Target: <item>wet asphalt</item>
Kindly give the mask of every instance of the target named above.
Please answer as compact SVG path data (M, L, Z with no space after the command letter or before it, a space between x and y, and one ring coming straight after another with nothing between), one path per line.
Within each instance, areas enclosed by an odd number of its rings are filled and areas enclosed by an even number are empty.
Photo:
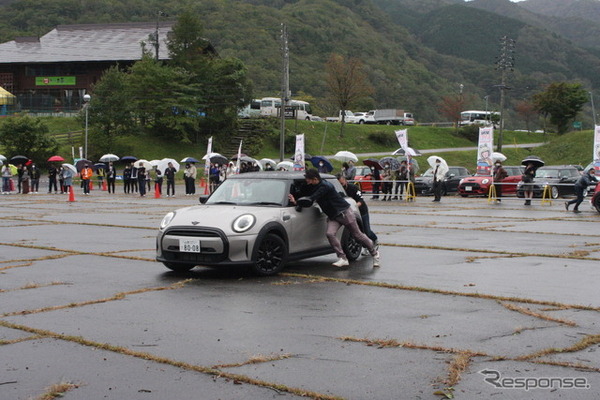
M197 268L186 274L173 273L154 260L156 228L166 211L197 203L197 197L157 198L93 191L89 197L77 192L75 202L68 202L68 196L41 194L0 196L0 400L34 399L50 391L50 386L64 382L74 385L64 392L62 399L277 399L286 398L347 399L495 399L595 399L600 397L600 214L584 203L581 215L565 211L562 200L525 207L521 199L507 198L499 205L482 198L444 197L438 205L425 196L413 202L369 200L372 225L380 240L381 268L373 268L371 256L361 257L344 270L331 266L333 255L290 263L283 274L266 278L254 277L241 268L214 269ZM514 387L516 382L528 382L528 390ZM579 378L582 388L565 387ZM548 378L556 378L550 388Z

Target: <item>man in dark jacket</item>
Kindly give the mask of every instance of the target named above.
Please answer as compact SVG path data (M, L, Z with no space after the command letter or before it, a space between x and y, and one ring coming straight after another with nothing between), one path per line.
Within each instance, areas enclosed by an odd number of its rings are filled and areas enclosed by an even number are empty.
M375 233L371 231L370 224L370 220L368 208L367 204L363 198L361 193L357 186L352 184L348 184L348 181L344 175L339 172L336 176L344 188L348 196L355 200L360 212L363 224L363 229L365 233L374 243L376 248L378 238Z
M576 195L576 199L566 202L565 203L565 207L568 211L571 204L575 204L573 211L574 213L578 213L582 212L578 210L579 205L583 202L584 198L585 189L594 182L598 182L596 177L594 168L591 168L579 178L575 184L574 189Z
M313 201L316 201L322 210L328 217L327 226L327 238L337 255L339 259L332 264L337 267L349 266L348 260L336 235L342 225L348 228L352 236L360 243L369 250L369 252L373 257L374 267L379 267L379 253L371 240L365 234L360 231L354 213L350 208L350 204L339 194L331 183L323 180L317 170L311 168L306 171L305 178L307 184L315 187L311 195L307 196ZM294 195L290 194L289 199L292 204L297 204Z

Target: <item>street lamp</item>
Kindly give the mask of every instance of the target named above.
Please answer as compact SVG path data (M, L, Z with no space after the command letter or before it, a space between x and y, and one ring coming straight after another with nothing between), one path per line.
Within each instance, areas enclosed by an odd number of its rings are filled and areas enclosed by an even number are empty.
M485 116L486 122L489 121L488 114L488 105L489 95L485 95L487 96L484 96L485 102Z
M597 124L596 119L596 114L594 104L594 99L593 92L589 92L591 101L592 113L593 117L594 129Z
M91 99L91 97L89 94L85 94L83 97L85 113L85 136L84 155L84 159L88 160L88 113L89 103Z

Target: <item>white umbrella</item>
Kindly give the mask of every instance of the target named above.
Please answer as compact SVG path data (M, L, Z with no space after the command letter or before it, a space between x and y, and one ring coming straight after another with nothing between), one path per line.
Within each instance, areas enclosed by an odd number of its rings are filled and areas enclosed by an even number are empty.
M493 152L491 157L494 161L494 162L498 161L503 162L508 158L505 155L499 152Z
M338 151L333 157L333 158L342 162L346 162L350 161L354 162L358 162L358 157L353 153L349 151Z
M67 163L63 163L62 166L67 168L71 170L74 173L72 174L77 174L78 172L75 166L71 164Z
M293 162L289 161L280 161L276 166L276 170L283 169L287 171L288 171L292 170L294 165Z
M169 161L178 172L180 168L180 164L175 160L171 158L164 158L159 161L159 162L157 166L157 169L161 171L164 175L165 170L168 168Z
M278 163L273 160L268 158L261 158L263 159L259 160L259 163L262 167L264 169L266 168L266 164L270 164L272 168L275 168L277 164Z
M7 161L7 159L4 155L0 155L0 161L5 162Z
M147 170L153 169L152 168L152 164L151 166L150 162L144 159L140 159L136 161L135 161L133 165L136 168L144 168Z
M436 164L436 160L438 160L439 159L442 165L445 166L446 170L448 168L447 163L444 159L438 156L433 155L433 156L428 157L427 160L428 164L433 168L435 168Z
M153 167L158 167L158 166L160 162L160 160L154 159L155 160L150 160L149 162L152 166Z
M112 154L105 154L98 160L101 162L112 162L117 161L121 158L119 156Z
M406 151L402 148L400 148L396 150L391 154L394 155L399 155L403 156L407 154L406 153L411 156L421 156L421 153L417 150L414 149L410 147L408 147L407 146Z

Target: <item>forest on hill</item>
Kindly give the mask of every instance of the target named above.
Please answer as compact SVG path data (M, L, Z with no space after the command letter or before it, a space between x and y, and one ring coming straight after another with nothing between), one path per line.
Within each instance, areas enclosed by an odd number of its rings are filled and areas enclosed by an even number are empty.
M312 101L321 115L333 115L334 109L327 97L325 63L332 53L360 58L374 90L373 94L354 105L354 109L387 108L402 108L412 111L420 122L443 120L438 107L444 96L458 95L462 86L467 108L483 109L487 95L490 109L498 109L500 75L495 61L500 52L499 38L505 35L515 40L514 69L507 74L507 85L512 87L507 96L508 126L522 127L512 109L517 102L526 100L553 81L578 81L591 91L600 87L600 50L574 41L575 31L582 38L586 36L584 23L571 25L571 39L549 28L548 19L564 21L570 18L584 19L573 10L563 18L552 14L548 1L536 0L514 3L507 0L478 0L467 3L457 0L209 0L199 2L184 0L58 0L50 2L41 0L0 1L0 41L4 42L25 35L42 35L60 24L107 23L134 21L157 21L157 12L168 14L168 19L173 20L186 9L198 14L204 25L204 34L221 55L239 58L245 63L254 85L255 97L279 95L281 76L281 24L285 23L289 33L290 65L290 85L293 97ZM539 3L545 13L536 13L533 3ZM583 116L584 126L592 118L587 110ZM588 29L588 36L596 34Z

